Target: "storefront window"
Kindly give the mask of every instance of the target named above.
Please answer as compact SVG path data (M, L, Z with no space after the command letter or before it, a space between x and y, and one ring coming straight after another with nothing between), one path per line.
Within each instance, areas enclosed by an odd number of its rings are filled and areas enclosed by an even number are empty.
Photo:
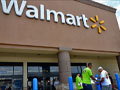
M0 66L0 76L5 75L13 75L13 66Z
M71 69L72 69L72 73L78 73L78 67L76 66L72 66Z
M81 73L82 71L81 70L81 66L78 66L78 72Z
M43 71L41 66L29 66L28 68L28 72L31 73L32 72L36 73L41 72Z
M79 66L73 66L71 67L72 71L71 69L72 73L81 73L81 67Z
M86 68L86 66L81 66L82 70Z
M53 82L54 82L57 77L58 79L59 73L58 74L59 71L58 64L56 63L28 63L28 90L32 90L32 85L33 79L35 76L38 80L38 89L41 90L53 90ZM37 68L38 67L39 68L38 69L35 73L35 70L33 69L37 69ZM30 72L31 70L32 72L33 73ZM35 68L33 67L36 67L36 68Z
M12 90L22 90L23 80L23 64L21 63L0 63L0 90L9 90L7 89Z
M50 72L59 72L58 66L50 66Z
M29 66L28 68L28 72L39 72L39 67L37 66Z
M13 80L13 84L14 90L22 90L22 84L23 86L22 82L23 83L22 79L18 78L20 79L15 79Z
M22 70L22 66L14 66L14 75L22 75L23 74Z
M42 70L42 66L39 66L39 72L40 72L44 71Z

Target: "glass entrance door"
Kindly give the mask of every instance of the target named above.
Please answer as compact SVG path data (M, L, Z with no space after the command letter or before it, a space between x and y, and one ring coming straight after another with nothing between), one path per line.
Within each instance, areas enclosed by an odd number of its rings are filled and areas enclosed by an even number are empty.
M55 78L58 78L58 65L55 63L48 64L46 63L28 63L28 90L32 90L32 82L33 78L37 78L38 80L38 90L54 90L53 87L53 83Z
M54 87L53 87L55 79L58 79L59 73L58 64L56 63L28 63L28 90L32 90L32 82L33 78L37 78L38 80L38 84L39 90L54 90ZM75 83L75 79L77 74L78 73L82 74L82 70L86 67L86 63L71 63L71 68L73 80Z
M12 78L4 77L6 78L0 78L0 87L1 89L0 90L6 90L7 88L11 88L12 90Z
M22 90L23 80L22 81L23 78L22 73L23 75L22 63L0 63L0 90Z

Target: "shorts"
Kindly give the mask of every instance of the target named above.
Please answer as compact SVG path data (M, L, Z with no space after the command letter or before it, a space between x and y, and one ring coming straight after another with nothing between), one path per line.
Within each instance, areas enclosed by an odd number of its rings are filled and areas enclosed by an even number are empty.
M93 90L92 87L92 85L90 84L83 84L83 90Z

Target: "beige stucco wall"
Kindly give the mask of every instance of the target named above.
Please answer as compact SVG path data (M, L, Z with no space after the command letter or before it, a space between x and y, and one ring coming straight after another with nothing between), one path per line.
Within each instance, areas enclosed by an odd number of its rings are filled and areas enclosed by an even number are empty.
M27 76L27 63L30 62L37 62L41 63L39 62L50 63L57 63L58 61L57 57L55 56L57 55L43 55L31 54L27 54L23 53L25 54L21 53L23 54L19 53L0 53L0 62L23 62L23 90L27 90L27 79L28 81Z
M113 78L115 78L114 75L114 74L119 72L117 61L115 56L106 56L108 57L102 56L104 57L100 56L101 57L93 56L79 56L81 55L77 56L79 55L75 56L71 55L71 63L85 63L92 62L93 64L93 68L92 70L94 75L96 74L100 74L97 72L97 68L100 66L101 66L111 74ZM41 53L41 55L33 54L28 54L12 53L0 53L0 62L39 62L54 63L58 63L57 53L56 55L48 54L44 55L46 54L42 55Z
M23 66L24 70L22 71L24 71L23 78L23 86L24 90L28 90L26 89L27 87L27 62L34 62L43 63L41 62L48 63L58 63L58 61L57 54L42 54L44 55L40 54L40 55L35 54L15 53L0 53L0 62L23 62ZM88 55L83 56L77 55L78 56L74 55L71 55L71 63L86 63L91 62L93 63L93 67L92 72L93 70L93 75L98 74L99 74L97 70L98 67L101 66L111 74L114 80L114 84L116 85L115 74L116 73L120 72L119 71L116 58L115 56L99 56L101 57L93 56L88 56L90 55L86 56Z
M39 5L42 4L44 4L46 9L54 10L64 12L62 13L67 14L69 13L74 15L75 16L80 16L83 14L85 14L87 18L92 17L94 18L95 14L99 16L99 20L103 20L106 22L103 24L107 29L107 31L102 31L102 34L100 35L98 34L97 29L98 28L93 29L89 28L90 29L85 29L83 25L83 23L81 20L81 27L71 26L70 26L66 24L61 24L60 17L58 23L54 23L53 18L52 14L51 16L51 21L49 22L45 21L47 20L42 21L40 20L30 19L25 16L25 13L27 9L26 6L23 15L20 17L16 16L14 9L13 7L10 14L11 15L5 15L2 10L1 3L0 4L0 44L22 45L50 47L58 48L61 47L69 47L75 49L90 50L101 51L116 52L120 52L120 40L119 42L120 35L120 31L119 31L117 22L116 18L115 13L98 8L97 8L93 6L81 3L74 0L69 0L71 1L65 0L66 1L60 0L52 0L48 1L44 0L27 0L27 5L33 5L37 7L39 10ZM89 20L88 23L90 26L94 24L94 23ZM18 3L21 4L20 2ZM10 0L6 0L8 1Z
M27 54L13 53L0 53L0 62L22 62L26 61L29 62L48 62L46 63L54 62L58 62L57 55L45 55L39 54L41 55L33 54Z

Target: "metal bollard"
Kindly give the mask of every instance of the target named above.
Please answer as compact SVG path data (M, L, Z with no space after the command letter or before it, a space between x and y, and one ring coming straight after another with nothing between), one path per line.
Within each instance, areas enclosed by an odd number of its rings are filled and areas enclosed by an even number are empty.
M33 81L33 90L38 90L38 83L37 78L34 78Z
M119 90L120 90L120 83L119 74L117 72L115 75L117 81L118 89Z
M69 79L69 90L74 90L73 87L73 82L72 77L67 78Z
M101 90L100 84L98 85L97 85L99 82L99 77L96 73L95 78L97 78L98 82L96 82L97 90Z

